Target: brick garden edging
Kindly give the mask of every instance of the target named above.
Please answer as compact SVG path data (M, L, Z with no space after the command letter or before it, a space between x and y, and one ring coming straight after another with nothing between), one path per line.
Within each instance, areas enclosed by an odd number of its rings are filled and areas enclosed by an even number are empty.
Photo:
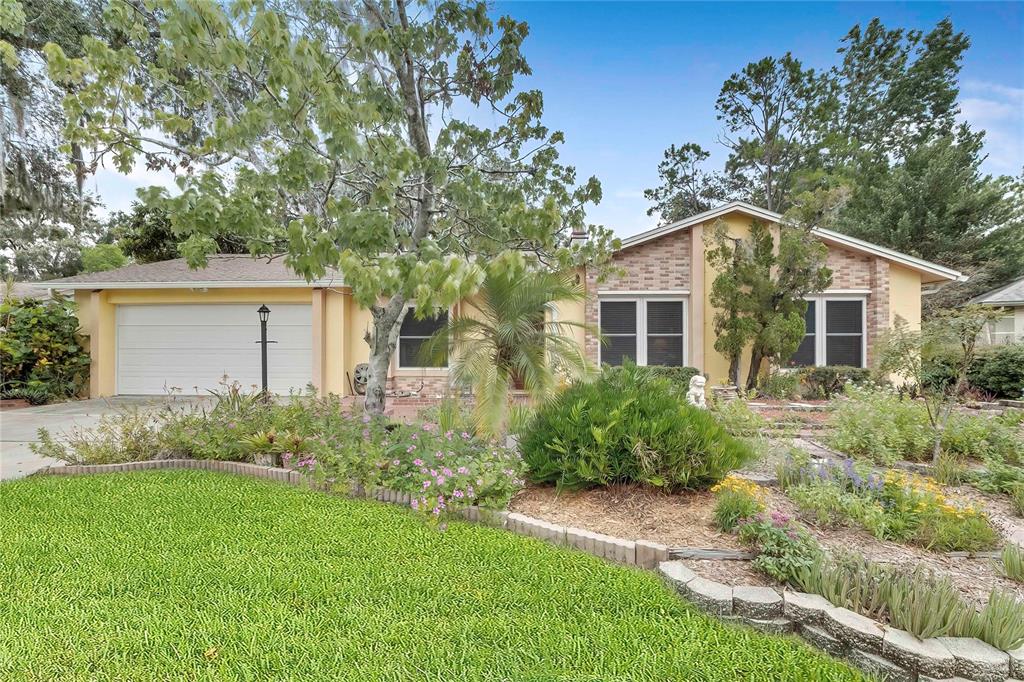
M741 622L768 634L798 634L811 644L834 656L842 658L864 671L887 680L914 682L955 678L985 682L1024 677L1024 647L1005 653L977 639L944 637L921 640L906 631L893 628L844 608L837 607L822 596L786 590L780 595L773 587L731 586L702 578L680 560L670 560L671 548L656 542L626 540L572 527L561 526L520 514L471 506L458 511L462 519L504 529L623 564L657 571L674 590L703 611L729 622ZM185 459L167 459L117 464L50 467L35 475L72 475L166 469L194 469L237 474L326 491L330 485L320 485L299 471L240 462ZM409 494L385 488L352 485L348 496L407 506L412 502Z

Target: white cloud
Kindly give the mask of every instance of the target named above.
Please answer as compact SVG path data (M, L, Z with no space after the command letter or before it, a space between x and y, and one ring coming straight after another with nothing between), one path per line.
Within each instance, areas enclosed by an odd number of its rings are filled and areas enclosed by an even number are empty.
M986 121L986 122L1012 119L1015 114L1020 116L1020 109L1008 103L982 98L965 98L960 101L962 118L976 124Z
M964 90L979 92L987 92L1019 103L1024 104L1024 88L1019 88L992 82L975 80L968 80L963 85Z
M969 80L963 83L963 90L971 95L962 98L959 103L961 110L958 118L970 124L973 129L985 131L985 152L988 156L983 166L984 171L995 174L1019 174L1024 163L1024 89L988 81Z

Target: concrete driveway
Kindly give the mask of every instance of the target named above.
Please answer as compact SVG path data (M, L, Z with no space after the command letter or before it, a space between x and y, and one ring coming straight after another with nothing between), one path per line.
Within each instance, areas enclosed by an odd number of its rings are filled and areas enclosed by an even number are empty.
M78 427L93 427L104 414L112 414L127 408L155 411L172 403L191 409L210 401L210 397L177 396L168 398L148 396L121 396L112 398L85 400L11 410L0 411L0 481L23 477L48 466L62 466L61 462L52 459L39 457L30 451L29 444L38 440L38 429L45 428L59 441L64 433Z

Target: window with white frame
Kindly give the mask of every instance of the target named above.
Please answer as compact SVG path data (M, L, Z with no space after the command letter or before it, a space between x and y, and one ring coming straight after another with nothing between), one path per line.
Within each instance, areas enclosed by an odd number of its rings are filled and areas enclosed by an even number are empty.
M620 365L628 358L640 365L682 366L686 363L685 328L685 298L608 298L600 300L600 327L604 342L600 348L600 360L601 364Z
M988 342L991 344L1002 344L1013 343L1016 339L1015 320L1015 316L1011 314L993 321L988 324Z
M443 368L448 366L447 352L442 358L431 358L423 357L421 351L425 342L438 331L444 328L448 322L448 311L438 311L434 317L418 319L415 314L415 309L410 307L405 316L400 328L398 342L398 368Z
M866 359L866 300L862 297L834 297L823 295L808 299L808 306L805 315L805 336L797 350L790 358L789 364L796 366L845 366L864 367Z

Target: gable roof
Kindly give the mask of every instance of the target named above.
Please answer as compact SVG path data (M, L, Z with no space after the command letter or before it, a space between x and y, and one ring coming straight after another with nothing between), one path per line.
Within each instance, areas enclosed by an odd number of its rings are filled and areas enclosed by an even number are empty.
M988 305L1005 305L1024 306L1024 278L1021 278L1004 286L988 292L972 299L970 303L978 303Z
M821 240L849 250L877 256L919 272L927 276L921 280L925 282L948 280L957 281L965 281L966 277L958 271L944 266L837 232L822 228L812 228L811 232ZM733 212L739 212L764 221L778 223L784 219L781 214L758 207L743 201L734 201L681 220L658 227L621 240L621 249L631 248L666 235L717 219Z
M325 278L311 282L293 272L279 257L257 259L247 255L217 255L209 257L207 267L192 270L182 258L143 264L132 264L108 271L83 274L46 282L41 285L55 289L121 289L150 288L209 288L290 287L339 286L343 283L339 274L331 270Z

